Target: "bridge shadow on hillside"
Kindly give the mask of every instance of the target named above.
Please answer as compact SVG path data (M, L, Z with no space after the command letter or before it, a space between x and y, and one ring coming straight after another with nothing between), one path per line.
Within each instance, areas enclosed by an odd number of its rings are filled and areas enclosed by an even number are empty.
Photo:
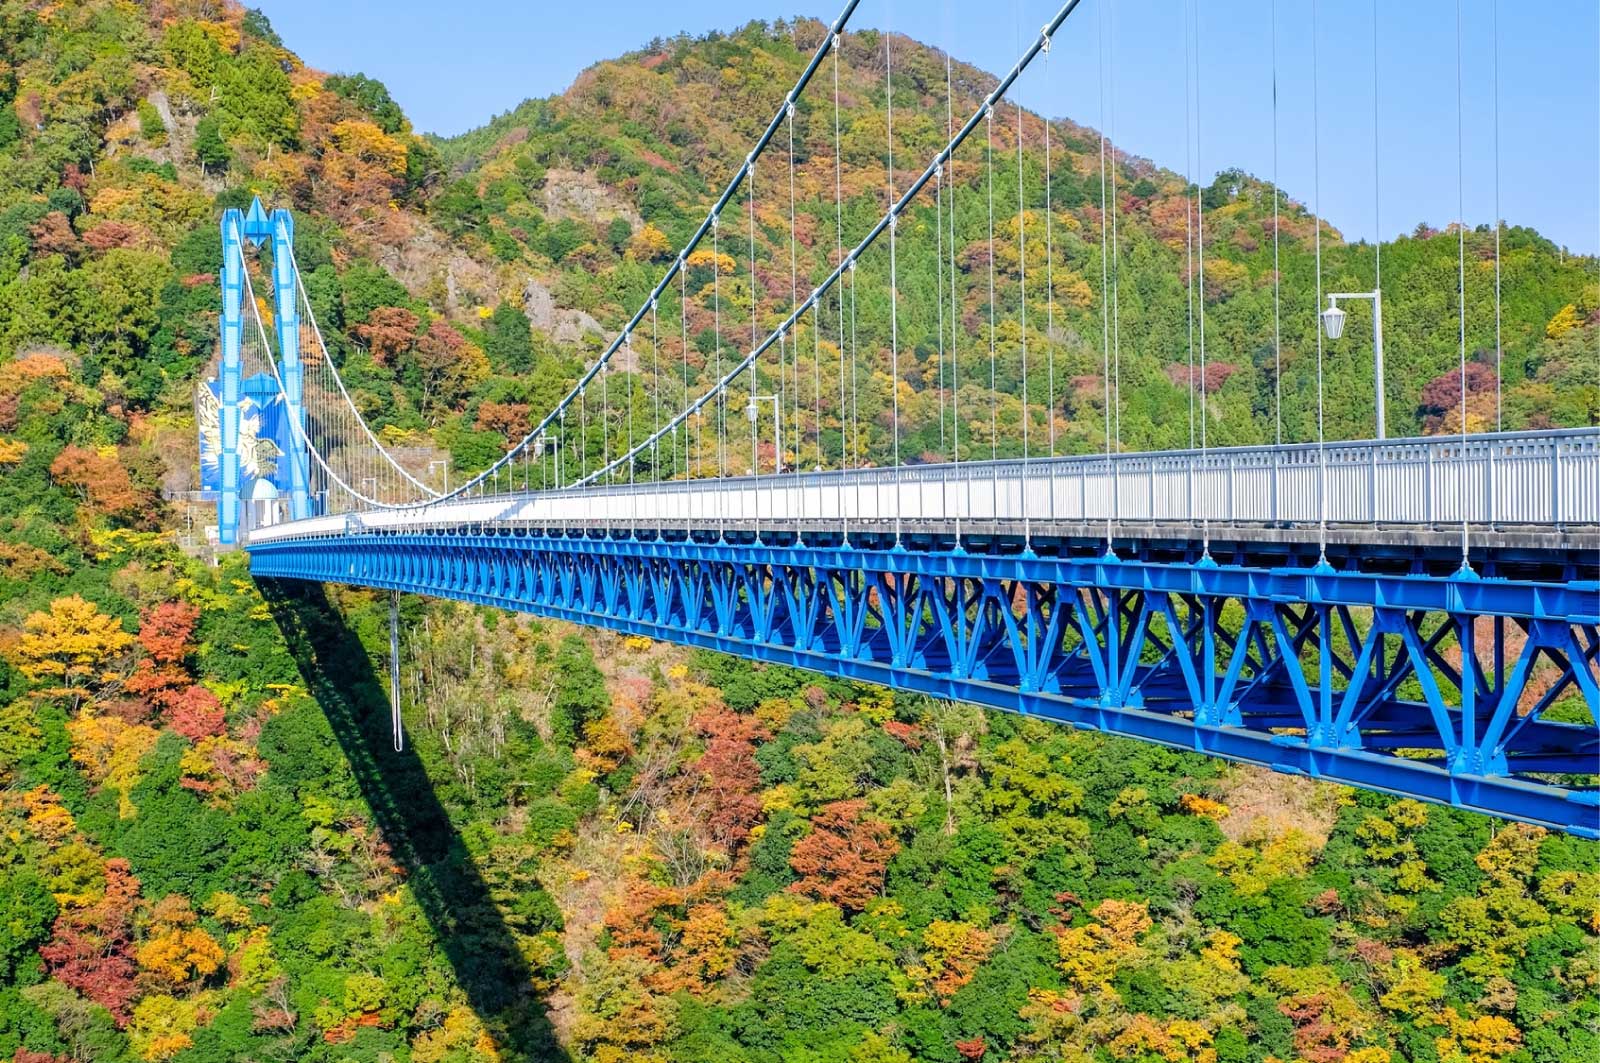
M473 1009L510 1061L562 1063L570 1059L558 1044L543 1003L532 986L532 972L440 800L417 754L409 747L398 753L392 749L387 678L376 671L359 639L329 600L323 585L297 581L260 580L260 586L307 687L323 709L385 842L389 845Z

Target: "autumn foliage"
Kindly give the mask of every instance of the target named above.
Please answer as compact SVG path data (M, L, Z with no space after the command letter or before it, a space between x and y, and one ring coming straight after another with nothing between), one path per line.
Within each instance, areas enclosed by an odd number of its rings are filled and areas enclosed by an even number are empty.
M139 882L130 872L128 861L115 857L104 864L104 896L88 908L65 911L57 919L51 941L39 950L53 976L107 1009L123 1025L131 1016L131 1005L137 994L133 938L133 913L138 900Z
M859 800L844 800L824 806L812 820L812 832L795 844L790 862L793 868L802 878L790 888L851 910L863 909L880 892L884 872L899 846L887 824L865 816L865 803Z

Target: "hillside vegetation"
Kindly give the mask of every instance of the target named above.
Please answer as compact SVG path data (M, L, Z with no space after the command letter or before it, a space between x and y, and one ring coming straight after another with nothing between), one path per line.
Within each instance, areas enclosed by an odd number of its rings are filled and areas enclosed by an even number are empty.
M1600 1056L1600 846L1528 828L958 706L465 606L408 599L404 614L405 750L389 745L386 605L363 591L254 583L240 554L209 561L181 550L183 509L163 497L195 483L191 394L215 347L219 210L262 197L297 209L300 266L327 337L358 396L390 439L450 447L461 469L484 463L572 380L605 332L623 321L736 161L821 31L810 21L665 42L589 70L563 98L531 102L454 142L419 139L380 82L304 68L258 13L204 0L0 2L0 1058L18 1063L627 1060L883 1063L1025 1059L1147 1063L1570 1063ZM1123 439L1127 447L1187 443L1183 182L1132 159L1121 166ZM1056 333L1045 337L1042 191L1025 218L1031 359L1058 358L1060 449L1092 448L1098 425L1098 137L1065 121L1051 132ZM1236 173L1206 188L1213 441L1253 441L1272 432L1270 188ZM1506 424L1584 424L1596 419L1594 262L1565 257L1534 232L1505 231ZM1454 271L1455 237L1423 231L1385 247L1394 424L1424 430L1452 424L1454 335L1438 280ZM903 223L901 334L907 453L940 456L931 211ZM841 80L846 241L882 209L881 37L848 36ZM748 244L690 270L689 386L714 366L718 306L728 349L749 335ZM986 168L968 151L956 169L961 358L988 357ZM889 453L886 265L862 264L857 306L862 461ZM832 105L818 96L796 116L805 241L796 251L803 289L832 247ZM789 294L783 150L758 175L756 316L770 326ZM919 99L943 100L943 57L896 38L896 159L930 150L943 126L913 117ZM1354 327L1331 366L1330 434L1361 435L1364 356ZM1308 435L1311 320L1285 318L1285 434ZM998 330L998 451L1020 448L1020 331ZM1475 302L1469 415L1492 423L1491 322ZM1284 292L1308 301L1310 219L1285 205ZM1019 297L1015 211L1000 212L994 258L1002 319ZM1360 285L1371 254L1323 231L1328 285ZM987 375L961 378L964 439L990 448ZM995 201L1016 202L1015 133L996 122ZM806 431L838 450L843 412L828 394ZM1043 125L1024 124L1027 195L1041 188ZM682 366L676 297L661 305L662 356ZM585 441L590 463L627 436L618 412ZM1471 270L1480 291L1494 234L1470 233ZM957 64L958 93L970 106L987 76ZM654 351L634 341L641 398ZM1028 403L1042 436L1046 391Z

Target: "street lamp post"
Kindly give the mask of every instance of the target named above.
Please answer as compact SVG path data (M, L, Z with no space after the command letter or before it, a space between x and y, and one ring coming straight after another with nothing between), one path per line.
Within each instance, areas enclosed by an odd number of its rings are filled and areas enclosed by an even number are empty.
M543 460L546 443L552 443L554 448L555 480L557 489L561 487L562 479L561 464L564 434L555 432L545 431L536 436L532 444L533 454L536 459Z
M781 454L782 434L781 417L782 409L779 397L775 394L751 396L745 410L747 418L754 428L758 415L758 402L771 402L774 412L775 436L775 476L782 473L782 458ZM752 452L752 471L759 474L759 464L756 454Z
M1386 428L1384 390L1384 366L1381 291L1377 289L1370 292L1348 293L1332 293L1328 295L1329 305L1321 314L1322 323L1330 341L1337 341L1342 335L1347 314L1338 305L1339 300L1358 299L1370 300L1373 305L1373 330L1375 385L1376 440L1386 439Z
M449 458L432 460L428 462L427 472L430 478L433 476L434 469L437 467L442 469L443 477L442 489L444 493L448 493L449 489L449 481L448 477L449 469Z

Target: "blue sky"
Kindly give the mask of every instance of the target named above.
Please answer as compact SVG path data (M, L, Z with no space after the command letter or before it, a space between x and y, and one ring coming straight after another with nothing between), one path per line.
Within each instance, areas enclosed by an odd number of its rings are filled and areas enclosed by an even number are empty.
M1270 178L1273 169L1272 30L1276 6L1278 65L1278 174L1285 191L1313 206L1319 177L1321 212L1352 238L1395 235L1423 221L1440 226L1457 217L1456 0L1378 0L1377 72L1381 95L1374 122L1374 0L1318 0L1317 66L1320 163L1313 167L1312 0L1194 0L1199 9L1199 172L1203 177L1235 165ZM752 18L836 17L843 0L589 0L585 3L503 0L442 4L432 0L256 0L291 47L316 67L383 79L420 130L453 135L531 98L560 92L588 65L674 33L733 28ZM1576 252L1600 251L1600 5L1593 0L1499 0L1499 216L1535 227ZM1030 108L1096 125L1112 123L1124 149L1185 170L1184 33L1186 0L1085 0L1058 33L1048 72L1038 63L1025 76L1019 98ZM1061 0L864 0L850 24L905 32L992 72L1009 68L1027 38L1054 14ZM1459 0L1462 15L1464 216L1474 225L1495 218L1495 0ZM1101 22L1113 92L1100 96L1099 58ZM1374 203L1375 130L1382 201Z

